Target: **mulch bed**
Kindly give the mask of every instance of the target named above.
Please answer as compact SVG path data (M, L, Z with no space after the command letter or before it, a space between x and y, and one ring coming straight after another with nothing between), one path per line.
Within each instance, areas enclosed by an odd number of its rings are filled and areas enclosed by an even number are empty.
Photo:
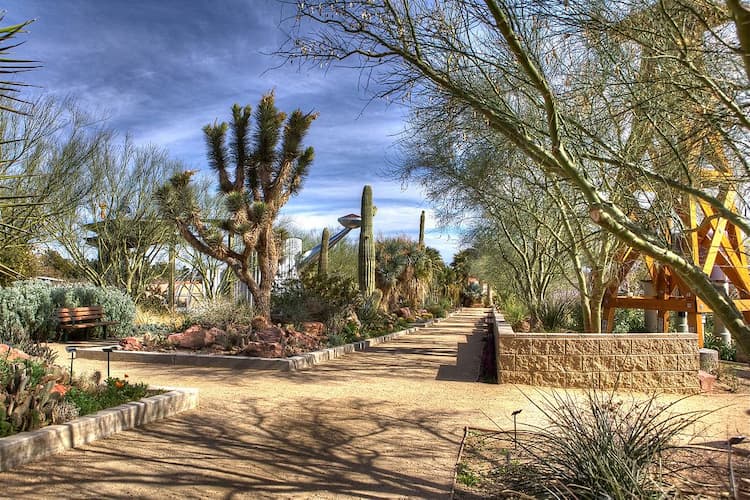
M533 468L534 460L524 449L523 443L534 439L534 432L518 432L518 447L514 443L513 431L499 431L466 428L456 469L453 499L513 498L518 499L535 498L527 495L530 472ZM664 481L669 484L668 497L696 499L719 498L732 498L730 491L727 447L725 443L706 443L682 448L663 458L661 470ZM735 447L732 459L736 483L739 489L738 498L750 498L750 443L743 443Z

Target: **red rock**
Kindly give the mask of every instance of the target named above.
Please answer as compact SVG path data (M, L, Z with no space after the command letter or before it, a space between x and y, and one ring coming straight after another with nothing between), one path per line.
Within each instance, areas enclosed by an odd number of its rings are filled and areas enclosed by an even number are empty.
M324 336L325 329L325 325L321 322L304 322L302 324L303 332L308 335L319 338Z
M266 358L279 358L283 357L283 348L281 344L276 342L248 342L247 346L243 350L243 354L250 356Z
M700 370L698 373L699 383L700 381L701 392L709 393L713 391L713 386L717 378L716 376L704 371Z
M20 350L15 348L11 348L8 344L0 344L0 358L5 360L26 359L30 359L31 356Z
M407 307L404 307L397 310L397 316L404 318L411 318L412 316L411 310Z
M134 337L127 337L119 341L119 343L122 349L126 351L139 351L143 349L143 345L139 340Z
M194 349L200 349L212 344L214 341L214 336L208 331L204 329L199 325L193 325L183 332L169 335L167 341L181 348Z
M256 332L257 339L262 342L277 343L281 342L284 335L284 331L280 328L275 326L270 326L260 331Z
M251 322L252 329L255 331L259 331L264 330L272 326L265 317L261 316L256 316Z
M206 345L216 344L223 346L228 342L228 333L225 331L217 327L213 327L206 332ZM210 344L208 342L210 339Z

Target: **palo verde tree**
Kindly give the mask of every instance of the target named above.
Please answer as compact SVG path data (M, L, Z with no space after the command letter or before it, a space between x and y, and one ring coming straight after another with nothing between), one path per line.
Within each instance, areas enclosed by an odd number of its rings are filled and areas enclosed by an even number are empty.
M427 105L438 103L453 113L467 111L488 131L499 134L531 160L551 180L561 181L580 196L590 220L636 251L667 266L722 319L738 342L750 350L750 329L730 296L714 288L709 275L674 244L665 229L668 204L690 194L749 234L750 224L697 182L701 160L690 156L710 148L708 130L718 133L730 155L730 171L745 174L744 148L748 121L744 106L747 97L741 50L737 50L733 20L720 3L698 0L602 2L597 0L570 0L546 2L483 0L392 2L388 0L331 0L297 3L298 29L287 55L321 63L352 57L379 79L383 94ZM634 204L638 190L657 193L657 204Z
M226 217L219 220L207 220L200 211L191 179L195 172L187 171L173 176L170 181L159 189L156 196L164 216L173 221L186 242L204 254L226 263L251 292L257 313L269 319L271 292L279 261L280 241L273 227L280 210L290 197L298 193L313 161L313 147L303 148L303 140L317 114L295 110L288 116L276 108L274 92L263 96L254 115L256 127L251 126L252 111L250 106L233 105L231 124L223 122L204 127L208 149L209 165L218 176L219 190L225 202ZM257 255L257 273L252 263L254 254ZM232 135L227 146L227 132ZM232 238L240 245L228 243Z

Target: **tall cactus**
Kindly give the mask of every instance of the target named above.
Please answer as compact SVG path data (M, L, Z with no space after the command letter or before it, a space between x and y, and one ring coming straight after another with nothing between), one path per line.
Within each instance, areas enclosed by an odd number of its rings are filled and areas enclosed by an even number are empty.
M358 260L358 278L360 293L366 298L370 296L375 288L375 249L373 233L373 220L374 210L372 200L372 186L366 185L363 190L361 205L361 221Z
M326 277L328 273L328 261L329 241L329 237L330 237L328 228L324 228L322 235L321 241L320 252L318 258L318 276L322 277Z
M425 247L425 243L424 239L425 235L425 211L423 210L422 209L420 218L419 237L419 245L420 249Z

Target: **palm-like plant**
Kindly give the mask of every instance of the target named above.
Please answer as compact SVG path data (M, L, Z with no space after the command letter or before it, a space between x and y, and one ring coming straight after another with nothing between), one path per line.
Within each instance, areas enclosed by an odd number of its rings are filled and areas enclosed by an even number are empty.
M437 266L436 255L439 260L439 254L433 249L422 247L417 243L404 238L393 238L380 241L376 246L376 285L383 293L382 305L392 310L402 303L415 307L423 305L425 298L429 291L436 273Z

